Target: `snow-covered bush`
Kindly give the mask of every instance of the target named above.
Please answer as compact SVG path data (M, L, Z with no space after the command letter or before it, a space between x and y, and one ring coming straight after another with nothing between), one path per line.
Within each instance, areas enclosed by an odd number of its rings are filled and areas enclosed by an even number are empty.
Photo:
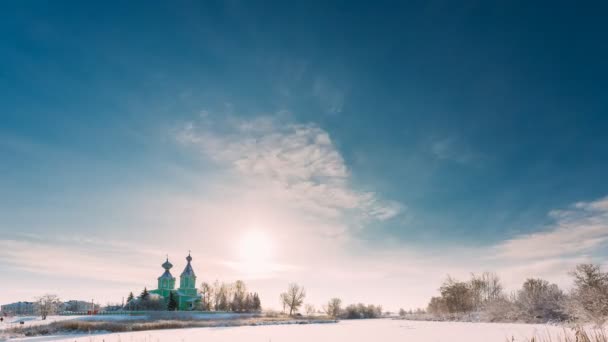
M574 289L573 289L566 307L569 314L579 320L592 322L599 326L605 324L608 318L608 273L600 271L600 265L586 264L582 264L577 266L571 274L574 278Z
M527 279L522 286L522 289L518 291L516 299L516 305L520 312L520 319L527 322L536 322L559 321L563 320L567 317L564 313L564 305L566 297L556 284L551 284L547 281L542 279Z
M468 282L460 282L449 276L440 287L440 296L431 298L426 311L437 319L444 320L477 320L497 322L513 321L536 322L543 322L563 320L567 318L564 308L564 304L567 297L557 286L541 279L528 279L515 295L508 297L504 294L500 279L494 273L486 272L476 277L474 273Z
M520 320L520 310L513 301L506 297L503 296L487 302L483 309L480 313L479 317L481 321L492 322L512 322Z

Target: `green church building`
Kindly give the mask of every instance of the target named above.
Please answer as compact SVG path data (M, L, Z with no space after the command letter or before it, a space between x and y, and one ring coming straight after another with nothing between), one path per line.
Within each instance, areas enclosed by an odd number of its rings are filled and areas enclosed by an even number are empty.
M187 264L180 277L180 286L176 291L175 286L175 277L171 274L170 269L174 266L169 262L168 258L162 265L165 271L158 279L158 289L150 291L150 293L160 295L168 301L171 293L172 293L178 304L178 310L194 310L200 302L202 298L196 287L196 276L191 264L192 258L190 254L186 258Z

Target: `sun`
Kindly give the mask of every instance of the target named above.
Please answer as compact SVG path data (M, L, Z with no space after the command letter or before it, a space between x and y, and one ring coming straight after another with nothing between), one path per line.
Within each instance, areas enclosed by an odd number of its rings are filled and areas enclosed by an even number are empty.
M238 253L242 263L261 266L262 264L270 262L272 258L274 250L274 243L268 234L259 230L250 230L241 235L238 246Z

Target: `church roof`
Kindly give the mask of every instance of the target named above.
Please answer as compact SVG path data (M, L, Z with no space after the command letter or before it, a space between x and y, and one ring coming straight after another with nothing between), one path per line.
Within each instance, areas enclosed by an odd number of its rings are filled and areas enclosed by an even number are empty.
M158 278L160 279L165 278L170 279L174 279L174 278L168 269Z
M184 270L181 275L182 276L195 276L194 270L193 269L191 265L192 258L190 254L186 257L187 263L187 264Z

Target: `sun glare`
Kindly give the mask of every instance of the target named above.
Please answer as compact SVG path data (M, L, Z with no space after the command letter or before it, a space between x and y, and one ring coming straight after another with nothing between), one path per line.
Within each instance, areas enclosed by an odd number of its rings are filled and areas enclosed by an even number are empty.
M248 264L261 264L269 262L271 260L274 248L272 239L265 233L261 231L255 230L253 231L248 231L241 236L238 251L241 261Z

